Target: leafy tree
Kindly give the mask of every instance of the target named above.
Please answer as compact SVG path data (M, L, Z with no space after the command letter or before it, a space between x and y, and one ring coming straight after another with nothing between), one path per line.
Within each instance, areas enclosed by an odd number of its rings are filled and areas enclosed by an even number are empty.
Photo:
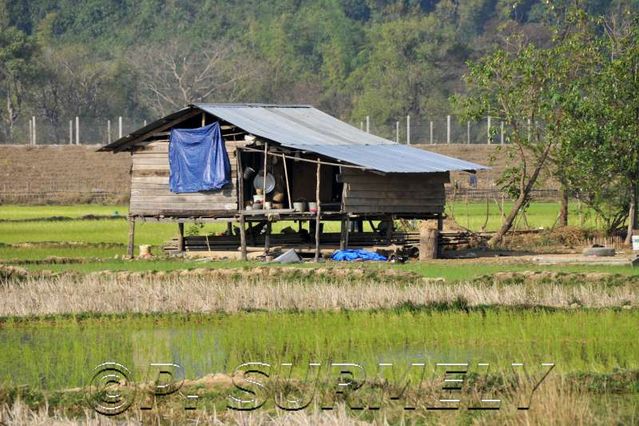
M13 26L0 29L0 94L5 98L5 106L3 110L2 117L5 124L5 135L8 140L12 140L14 127L22 111L26 94L30 83L37 74L38 70L33 60L36 53L36 47L31 38Z
M601 39L582 47L581 51L591 51L596 59L591 65L589 73L585 73L578 79L579 89L566 105L566 120L562 129L563 147L558 156L564 178L574 190L575 194L597 212L604 220L608 232L612 232L622 226L627 217L628 221L627 243L633 231L637 226L637 187L639 180L639 102L636 95L639 91L639 21L637 15L627 10L626 18L614 25L609 21L603 21L606 35Z
M516 160L515 164L505 172L504 181L507 185L503 188L515 195L515 202L499 229L488 243L493 246L499 243L512 226L518 214L527 208L530 201L531 192L560 142L559 132L564 120L562 98L571 91L573 65L570 54L572 47L571 41L565 41L552 48L539 48L529 43L519 44L514 42L512 50L499 49L495 52L470 65L470 70L467 76L468 95L455 98L466 116L476 118L493 116L504 122L508 139L511 143L508 149Z
M352 117L356 120L360 120L369 114L375 123L391 124L394 120L407 114L444 116L449 110L448 98L453 92L456 86L455 82L464 68L464 62L470 53L467 47L460 39L455 29L458 17L456 8L452 1L442 1L437 7L435 12L426 16L382 23L372 26L369 31L369 46L362 53L363 65L354 71L350 78L351 90L354 94Z
M459 79L466 70L465 62L493 52L496 45L508 49L512 34L522 33L528 42L538 47L551 47L551 27L562 21L574 0L464 0L320 0L170 1L152 0L14 1L0 0L0 23L3 54L0 65L4 69L21 67L20 72L0 76L0 95L2 99L2 131L8 133L12 125L7 119L17 111L43 113L53 122L73 113L73 98L85 107L85 114L127 115L146 118L151 108L154 116L174 107L166 99L162 106L150 98L149 76L159 72L155 67L165 61L160 58L173 43L181 43L191 62L204 62L194 49L206 46L210 50L201 55L213 55L221 46L228 50L229 63L221 63L211 75L212 79L237 71L240 83L231 89L217 86L218 100L312 103L338 116L358 121L370 114L376 124L387 124L390 130L395 119L405 115L443 116L450 112L449 96L464 90ZM599 15L639 8L639 0L579 0L587 13ZM184 104L183 85L169 81L163 90L174 104ZM69 86L72 78L81 80L83 90ZM89 107L77 97L83 92L94 105ZM12 113L7 113L5 100L10 91Z

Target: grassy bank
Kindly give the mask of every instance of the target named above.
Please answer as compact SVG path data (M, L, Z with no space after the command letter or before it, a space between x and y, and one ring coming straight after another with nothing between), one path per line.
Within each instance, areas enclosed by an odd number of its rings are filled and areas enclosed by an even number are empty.
M39 271L91 273L100 271L165 272L200 269L211 270L223 268L233 268L241 272L260 266L265 266L263 262L250 261L246 262L226 260L213 261L164 258L158 258L150 260L128 260L110 257L100 258L99 253L103 251L117 250L117 248L97 248L94 252L92 247L69 249L78 252L97 255L89 257L80 257L72 256L59 259L49 257L61 255L68 249L55 249L39 248L35 251L39 256L33 254L32 247L24 248L0 247L0 253L7 253L8 259L1 260L4 264L13 265L35 272ZM479 261L468 259L410 262L406 264L371 263L339 264L339 268L349 269L354 268L364 269L370 272L392 270L400 272L415 273L426 278L442 278L448 281L470 280L478 277L504 272L546 271L572 273L594 273L617 274L625 276L639 276L639 268L621 265L538 265L525 260L502 258L497 261ZM286 266L293 269L317 269L325 268L324 264L307 263Z

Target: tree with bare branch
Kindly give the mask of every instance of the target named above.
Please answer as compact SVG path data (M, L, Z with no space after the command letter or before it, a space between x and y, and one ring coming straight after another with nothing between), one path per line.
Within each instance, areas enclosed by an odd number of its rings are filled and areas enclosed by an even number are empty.
M146 47L130 54L128 61L138 73L142 99L155 114L162 115L191 103L219 101L230 102L240 100L250 92L250 80L259 74L259 63L242 55L233 43L220 41L216 42L191 44L187 42L175 40L165 44Z

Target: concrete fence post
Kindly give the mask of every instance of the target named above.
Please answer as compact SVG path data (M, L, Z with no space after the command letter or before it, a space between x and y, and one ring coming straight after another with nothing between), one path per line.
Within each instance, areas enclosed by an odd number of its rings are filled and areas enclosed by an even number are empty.
M107 120L107 143L110 144L111 142L111 120Z
M69 120L69 144L73 144L73 120Z
M123 134L123 123L122 116L119 116L118 119L118 138L122 138Z
M450 144L451 136L451 116L449 115L447 115L447 144Z
M75 135L76 145L80 145L80 125L79 118L77 115L75 118L75 124L76 130L75 128L76 133Z
M434 142L433 137L433 129L434 131L433 125L433 121L430 121L429 131L430 141L431 146Z
M395 132L395 142L398 143L400 142L399 131L400 126L400 122L398 121L396 121Z
M504 123L503 120L500 124L500 142L502 146L504 143Z
M467 144L470 144L470 121L467 121Z
M36 119L36 117L34 116L32 117L33 127L33 145L36 145L37 143Z
M488 116L487 119L487 143L490 144L491 144L491 116Z
M411 134L410 119L410 115L407 115L406 122L406 137L407 145L410 145L411 143Z

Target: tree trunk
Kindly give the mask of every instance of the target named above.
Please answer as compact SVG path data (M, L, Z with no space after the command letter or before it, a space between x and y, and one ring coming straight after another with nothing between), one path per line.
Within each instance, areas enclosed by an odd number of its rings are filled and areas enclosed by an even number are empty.
M527 193L522 192L515 202L512 208L502 224L502 225L495 235L488 241L488 247L494 247L500 242L501 242L505 234L509 231L512 226L514 221L518 214L520 210L526 202L528 195Z
M637 228L637 183L633 180L631 186L629 209L628 220L628 224L627 235L625 241L625 245L631 245L633 230Z
M487 243L489 247L494 247L503 240L504 235L509 231L513 224L516 217L521 209L529 199L529 195L534 186L543 167L544 166L549 153L553 145L552 143L548 143L538 160L534 170L529 179L522 189L513 207L507 216L499 230L496 233Z
M568 226L568 206L569 200L568 193L564 186L562 185L560 193L561 200L559 216L559 226L564 227Z

